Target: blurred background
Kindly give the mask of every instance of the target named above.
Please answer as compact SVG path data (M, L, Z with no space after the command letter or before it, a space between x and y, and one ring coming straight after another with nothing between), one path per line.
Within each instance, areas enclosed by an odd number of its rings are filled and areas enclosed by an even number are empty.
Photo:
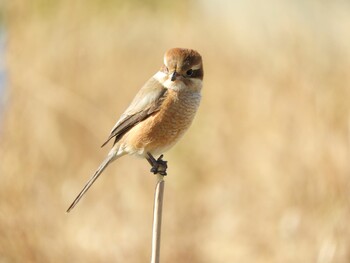
M65 211L110 149L100 148L115 122L144 82L160 68L165 50L174 47L186 47L198 50L203 56L205 73L202 103L192 127L178 145L164 155L169 165L166 181L161 254L161 262L223 263L282 262L310 262L325 263L350 261L350 18L350 1L334 1L250 0L246 1L212 0L185 1L57 0L9 0L0 4L0 262L149 262L150 257L153 198L155 180L146 161L126 156L109 167L77 207L68 215Z

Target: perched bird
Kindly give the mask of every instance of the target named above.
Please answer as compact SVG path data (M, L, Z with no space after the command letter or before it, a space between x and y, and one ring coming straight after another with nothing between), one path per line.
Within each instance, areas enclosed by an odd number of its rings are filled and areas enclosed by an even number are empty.
M139 156L147 159L152 167L151 172L157 174L166 175L167 162L162 159L163 153L173 146L190 126L200 103L203 75L203 67L201 55L197 51L190 49L178 48L174 48L167 51L164 56L164 63L158 72L151 78L144 85L137 94L131 104L121 116L113 128L108 138L102 147L114 138L113 146L106 158L99 167L68 209L67 213L74 207L103 171L111 162L127 154ZM153 156L161 156L156 160Z

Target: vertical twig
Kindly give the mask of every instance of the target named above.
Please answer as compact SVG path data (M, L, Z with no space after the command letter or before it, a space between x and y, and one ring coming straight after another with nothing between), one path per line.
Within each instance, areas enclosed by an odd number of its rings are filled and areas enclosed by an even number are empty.
M153 221L152 240L152 246L151 263L159 263L160 251L161 229L162 215L163 197L165 180L164 182L164 176L157 174L157 182L155 190L154 201Z

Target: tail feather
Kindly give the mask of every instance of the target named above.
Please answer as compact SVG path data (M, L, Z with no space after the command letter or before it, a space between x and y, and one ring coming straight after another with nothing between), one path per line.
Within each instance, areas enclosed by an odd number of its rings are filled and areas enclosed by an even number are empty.
M109 154L105 160L102 163L91 178L89 180L81 191L70 206L67 210L66 212L68 213L73 209L83 196L97 179L104 170L112 161L116 159L116 156L113 154Z

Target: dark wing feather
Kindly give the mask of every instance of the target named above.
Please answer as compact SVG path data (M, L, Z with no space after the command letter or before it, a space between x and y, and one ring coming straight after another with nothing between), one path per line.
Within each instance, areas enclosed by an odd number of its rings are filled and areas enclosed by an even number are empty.
M166 96L167 92L166 88L161 88L163 89L159 92L159 96L157 99L142 110L133 114L124 116L121 121L120 120L117 126L112 130L110 135L107 140L103 143L101 147L105 146L114 136L115 140L113 144L114 145L119 141L121 137L133 127L153 114L158 111L159 111L160 107Z

